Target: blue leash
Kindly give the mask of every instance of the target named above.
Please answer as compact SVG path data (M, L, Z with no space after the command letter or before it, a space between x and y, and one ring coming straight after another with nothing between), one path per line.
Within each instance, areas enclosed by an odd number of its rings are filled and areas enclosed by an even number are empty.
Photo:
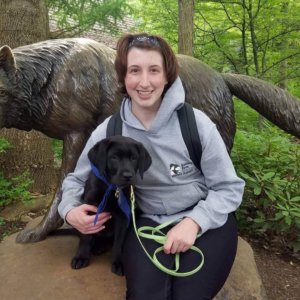
M99 214L103 212L107 204L107 201L111 192L114 191L119 194L118 200L118 204L120 208L127 218L127 227L129 226L131 215L131 210L126 197L121 189L119 189L116 185L109 183L105 177L101 175L99 171L95 165L91 164L92 171L96 177L106 184L107 188L105 193L97 209L96 215L94 221L94 226L97 222L99 217Z

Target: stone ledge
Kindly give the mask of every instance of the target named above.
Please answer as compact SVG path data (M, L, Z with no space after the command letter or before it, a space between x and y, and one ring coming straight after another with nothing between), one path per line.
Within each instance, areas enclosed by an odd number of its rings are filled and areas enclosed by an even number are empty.
M125 298L125 278L114 275L110 270L110 253L93 258L90 267L79 270L74 270L70 268L70 260L77 248L78 238L74 236L50 236L46 240L32 244L15 244L16 233L4 239L0 246L0 259L1 263L0 274L0 294L2 299L9 300L36 300L40 299L45 300L61 299L68 300L93 300L101 298L103 300L120 300ZM267 298L259 275L255 263L252 249L243 239L239 238L238 253L231 273L225 285L215 300L235 300L239 299L248 300L266 300ZM29 223L29 227L35 226L41 219L40 216Z

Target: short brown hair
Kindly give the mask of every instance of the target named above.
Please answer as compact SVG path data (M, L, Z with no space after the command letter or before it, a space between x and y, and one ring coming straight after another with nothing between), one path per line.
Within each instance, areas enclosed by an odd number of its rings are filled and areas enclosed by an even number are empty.
M162 38L158 36L154 35L149 35L146 33L141 33L137 34L126 34L121 37L118 41L117 46L117 52L115 62L115 69L117 73L118 81L121 93L126 93L125 82L125 78L127 71L127 57L129 49L133 47L144 49L153 50L157 51L161 54L163 58L165 71L166 75L167 83L165 90L169 88L173 83L176 79L178 75L178 64L177 59L173 51L166 41Z

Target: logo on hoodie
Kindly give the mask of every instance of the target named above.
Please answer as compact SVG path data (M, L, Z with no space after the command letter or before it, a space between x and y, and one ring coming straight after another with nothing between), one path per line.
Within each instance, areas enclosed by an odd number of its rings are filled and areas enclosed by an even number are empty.
M186 163L184 164L179 165L177 164L170 164L170 173L171 177L174 177L192 172L193 166L193 164L191 163Z
M182 175L182 171L181 166L180 166L176 164L170 164L170 172L172 177L173 177L177 176Z

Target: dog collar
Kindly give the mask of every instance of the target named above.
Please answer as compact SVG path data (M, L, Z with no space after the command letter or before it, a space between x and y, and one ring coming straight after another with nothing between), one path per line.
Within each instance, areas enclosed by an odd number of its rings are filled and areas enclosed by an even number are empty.
M101 202L100 203L97 209L96 215L94 221L94 225L96 224L99 217L99 214L103 212L106 206L108 197L112 191L116 191L116 195L118 192L118 204L121 210L125 215L127 218L127 227L129 226L131 214L131 210L126 197L122 190L123 189L118 188L117 185L112 184L103 176L102 176L97 168L94 164L91 164L92 171L96 177L106 184L107 188Z

